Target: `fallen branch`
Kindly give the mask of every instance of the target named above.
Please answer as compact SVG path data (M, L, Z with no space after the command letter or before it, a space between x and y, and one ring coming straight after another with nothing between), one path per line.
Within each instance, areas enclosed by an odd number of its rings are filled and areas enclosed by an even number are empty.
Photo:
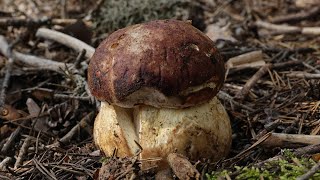
M235 57L230 58L227 62L226 65L227 70L226 77L227 78L230 69L234 69L236 70L250 68L258 68L266 64L264 60L263 59L263 54L261 50L256 50L258 51L254 51L242 54Z
M300 8L312 7L313 6L319 5L320 1L320 0L295 0L295 5Z
M316 135L293 134L275 133L271 133L271 135L260 145L267 147L278 147L285 148L304 145L320 144L320 136Z
M305 10L301 12L297 13L290 14L286 15L279 16L271 18L271 23L277 23L290 22L299 21L313 17L319 14L320 12L320 8L319 6L315 6L317 7L314 7L309 10Z
M259 20L255 22L255 25L258 27L267 29L275 31L281 33L301 33L302 29L300 27L284 25L278 25L266 22L264 22Z
M259 27L275 31L278 34L282 34L295 33L307 35L320 35L320 27L303 27L284 25L278 25L266 22L260 21L261 20L257 21L256 20L255 24L258 28Z
M314 174L318 172L319 169L320 171L320 162L319 162L313 166L308 172L301 176L297 177L297 180L307 180L313 176Z
M250 91L250 90L256 83L260 78L268 72L268 70L274 69L287 67L301 64L303 62L299 61L293 61L294 60L290 61L284 62L272 64L267 64L261 67L246 83L243 87L235 96L236 99L242 100L247 96Z
M95 50L93 47L69 35L56 31L44 28L39 28L36 34L39 38L40 37L52 40L74 49L80 53L85 53L81 56L84 56L88 58L92 57ZM95 100L90 91L87 83L83 77L77 74L73 75L78 82L82 82L84 87L85 87L86 92L91 103L93 103ZM77 67L78 61L80 60L76 60L73 66L73 67Z
M231 105L235 105L247 110L253 112L254 110L254 109L238 102L234 100L234 98L228 94L222 91L219 91L218 95L217 93L218 98L223 100L226 101L231 101L229 102L233 104Z
M48 148L59 147L60 147L61 144L65 145L76 135L80 132L80 129L84 129L90 134L92 134L91 130L88 130L92 128L88 128L92 122L94 113L92 112L82 118L80 122L76 125L65 135L59 140L56 142L52 144L47 146Z
M60 73L68 67L69 69L73 69L73 64L65 63L58 62L47 59L41 58L34 56L21 53L16 51L12 51L12 55L15 60L15 63L21 63L27 65L27 66L36 67L43 70L47 70L54 71ZM8 52L9 46L4 36L0 35L0 53L7 57L9 56Z
M265 75L272 66L272 64L267 64L263 66L246 82L246 83L243 87L235 96L236 99L242 100L246 97L250 90L257 81L264 75Z
M1 150L1 154L6 154L13 145L15 141L15 140L20 134L22 130L22 127L20 126L16 128L14 132L11 133L11 134L4 145L3 146ZM25 124L26 120L23 125L27 124L26 123Z
M316 144L314 145L310 145L303 147L297 148L293 150L293 154L297 157L299 158L306 155L310 155L315 154L320 152L320 144ZM279 161L279 160L284 159L284 156L282 155L277 155L275 156L270 158L257 163L253 166L257 167L261 167L268 163Z
M76 23L79 20L75 19L61 19L57 18L51 19L47 18L37 19L29 19L18 17L11 17L9 18L0 18L0 26L6 27L9 26L21 27L22 26L27 27L31 26L38 25L38 26L48 24L64 26ZM91 22L87 21L85 21L86 25L91 26L92 24Z
M309 64L304 61L302 61L302 63L305 67L310 69L315 72L315 73L320 74L320 70L319 70L315 67ZM291 56L290 59L292 59L294 61L300 61L296 59Z
M14 169L16 169L22 164L24 157L27 152L28 148L30 145L31 140L31 136L27 136L22 145L19 152L18 156L14 165Z
M305 72L296 72L292 73L286 74L287 77L299 78L310 79L320 79L320 74L313 74Z
M5 100L7 89L8 88L11 75L13 65L14 61L15 60L11 57L10 57L6 65L6 69L5 76L2 83L2 88L0 92L0 107L4 106L5 102Z
M12 158L10 157L6 157L6 158L1 161L3 162L0 162L0 171L5 171L7 166L12 160Z
M88 58L90 58L92 57L95 50L93 47L87 44L80 40L63 33L57 31L44 28L39 28L36 34L37 37L39 37L55 41L66 46L70 47L78 52L80 52L84 49L86 52L85 56Z

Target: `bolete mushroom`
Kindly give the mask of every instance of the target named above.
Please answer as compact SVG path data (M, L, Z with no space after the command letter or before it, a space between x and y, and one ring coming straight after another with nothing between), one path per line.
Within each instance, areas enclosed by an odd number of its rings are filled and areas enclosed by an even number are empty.
M182 154L193 160L205 158L215 161L227 155L231 144L231 128L229 118L224 108L215 96L222 86L225 72L224 63L218 51L211 40L200 31L195 28L188 22L173 20L159 20L130 26L119 30L113 33L102 42L96 50L90 62L88 72L88 82L91 92L98 100L102 101L100 111L95 120L94 129L94 140L96 144L107 156L111 156L116 147L119 157L132 156L141 150L140 159L157 158L162 159L156 164L163 167L167 165L166 158L168 154L174 152Z

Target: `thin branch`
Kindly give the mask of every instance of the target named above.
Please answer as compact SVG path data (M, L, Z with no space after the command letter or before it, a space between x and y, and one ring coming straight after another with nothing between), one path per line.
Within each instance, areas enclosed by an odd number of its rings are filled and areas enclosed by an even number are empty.
M40 69L49 70L57 72L62 73L61 70L65 70L67 65L68 68L71 69L73 68L73 64L57 62L52 60L41 58L34 56L21 53L16 51L12 51L12 55L15 60L15 63L20 63L25 64L32 67L36 67ZM10 55L8 53L9 45L4 36L0 35L0 53L7 57Z
M308 172L301 176L296 179L298 180L308 180L310 178L316 173L320 170L320 162L319 162L313 166Z
M230 101L231 104L232 102L232 104L240 107L249 111L253 112L254 110L254 109L238 102L234 100L234 98L225 92L221 91L219 91L218 95L217 93L218 98L223 100L226 101Z
M7 157L1 161L0 164L0 171L4 171L7 169L5 169L8 164L12 161L12 158L11 157Z
M235 95L235 98L238 99L243 100L248 94L250 90L262 76L266 74L272 65L273 64L267 64L263 66L246 82L246 83L242 89Z
M290 73L285 75L288 77L302 78L307 79L320 79L320 74L313 74L305 72L296 72L294 73Z
M7 89L9 85L12 69L14 61L14 59L13 58L9 58L9 59L6 65L6 71L4 79L2 84L2 88L0 94L0 107L1 107L5 104L5 100Z
M28 148L30 145L31 140L31 136L27 136L22 145L20 149L19 154L14 165L14 169L16 169L22 164L24 157L27 152Z
M63 19L55 18L51 19L47 18L35 19L31 19L16 17L11 17L7 18L0 18L0 27L5 27L9 26L20 27L22 26L27 27L36 25L38 26L48 24L64 26L76 23L79 20L77 19ZM84 21L86 25L91 26L92 26L92 22L88 21Z
M93 47L87 44L80 40L63 33L57 31L44 28L39 28L36 34L37 37L39 37L55 41L67 46L70 47L78 52L81 52L84 48L86 51L86 55L84 55L88 58L90 58L92 57L95 50Z
M20 126L16 128L14 132L13 131L4 145L1 150L1 154L6 154L13 145L15 141L15 139L19 136L21 131L22 131L22 127ZM26 122L25 120L24 123Z
M271 19L271 23L277 23L290 22L299 21L313 17L319 14L320 12L320 8L319 6L315 6L317 7L314 7L309 10L305 10L301 12L297 13L295 13L284 15L274 17Z
M267 29L272 30L279 34L294 33L309 35L320 35L320 27L303 27L284 25L279 25L266 22L264 22L259 20L255 22L255 26Z
M93 122L90 122L94 119L93 117L94 113L91 112L83 118L82 118L80 122L76 125L66 134L57 142L47 146L49 147L47 148L58 147L62 144L67 144L73 137L79 133L81 128L84 129L89 129L86 127L90 126L89 124ZM90 131L89 133L91 133Z
M271 133L268 139L267 139L260 145L267 147L279 147L283 148L292 147L299 145L305 145L320 144L320 136L316 135L312 135L296 134L275 133Z

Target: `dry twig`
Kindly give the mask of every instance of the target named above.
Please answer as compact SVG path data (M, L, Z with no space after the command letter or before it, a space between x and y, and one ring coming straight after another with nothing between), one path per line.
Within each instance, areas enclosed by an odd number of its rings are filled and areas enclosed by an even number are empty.
M12 132L8 139L2 148L1 151L2 154L6 154L13 145L15 140L18 136L22 130L22 127L20 126L16 128L14 132ZM25 121L23 125L25 125L25 122L27 121Z
M307 35L319 35L320 33L320 27L303 27L284 25L278 25L266 22L260 21L261 20L257 21L256 20L255 24L258 28L259 27L275 31L275 32L280 34L293 33L299 33Z
M313 154L320 153L320 144L311 144L313 145L309 145L304 147L298 148L294 150L294 154L299 157L304 155Z
M14 169L16 169L22 164L23 160L26 157L24 157L27 152L29 146L31 141L31 136L27 136L22 145L19 152L18 156L14 165Z
M254 109L238 102L234 100L234 98L225 92L221 91L218 91L220 92L216 95L220 98L219 99L225 100L223 101L228 101L234 105L238 106L249 111L253 112L254 110Z
M271 133L270 135L261 145L268 147L279 147L284 148L297 146L315 144L320 144L320 136L316 135L311 135L297 134L293 134L275 133Z
M316 173L320 170L320 162L319 162L313 166L308 172L301 176L296 179L298 180L308 180L310 178Z
M49 70L57 72L62 73L61 70L65 70L67 66L70 70L71 69L73 68L73 64L67 64L50 60L48 59L41 58L34 56L21 53L16 51L12 51L12 55L15 60L16 63L20 63L25 64L32 67L36 67L43 70ZM0 35L0 53L1 53L7 57L9 57L8 51L9 47L8 43L5 38L5 37Z
M242 100L246 97L250 90L262 76L266 74L272 65L271 64L267 64L263 66L246 82L246 83L242 89L235 95L235 98Z
M10 17L8 18L0 18L0 27L3 26L3 27L12 26L18 27L22 26L26 27L33 26L38 26L48 24L64 26L76 23L79 20L75 19L63 19L55 18L51 19L47 18L37 19L29 19L17 17ZM91 26L91 22L87 21L85 21L86 25Z
M93 47L75 38L65 34L57 31L44 28L39 28L36 34L37 37L39 37L55 41L72 48L73 50L74 48L77 52L81 52L84 48L86 51L86 55L84 55L88 58L90 58L92 57L95 50Z
M320 7L318 6L312 8L311 9L302 11L302 12L290 14L278 16L271 18L271 23L279 23L288 22L299 21L313 17L319 14L320 12Z
M296 72L292 73L286 74L287 77L302 78L307 79L320 79L320 74L313 74L305 72Z
M12 160L12 158L11 157L7 157L3 159L1 163L0 161L0 171L5 171L7 166Z
M93 122L90 122L94 119L93 117L94 113L92 112L86 116L76 125L64 136L58 141L50 145L48 145L48 148L57 147L58 147L62 144L66 145L74 136L80 132L80 129L86 129L88 131L89 128L86 128ZM92 133L90 130L89 133Z

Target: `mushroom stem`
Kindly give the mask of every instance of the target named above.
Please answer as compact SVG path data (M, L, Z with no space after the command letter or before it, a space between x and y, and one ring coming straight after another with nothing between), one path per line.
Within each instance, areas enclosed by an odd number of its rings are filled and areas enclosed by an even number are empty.
M111 156L117 147L119 157L132 156L141 150L140 159L144 160L152 158L160 158L160 161L143 161L142 168L156 165L161 169L169 166L166 159L169 154L174 152L179 153L193 160L197 160L200 158L207 158L216 161L227 155L231 144L231 128L228 115L223 107L217 98L214 98L208 102L197 106L181 109L159 108L143 105L130 109L115 106L102 102L100 111L95 121L94 130L94 138L97 145L105 152L107 156Z

